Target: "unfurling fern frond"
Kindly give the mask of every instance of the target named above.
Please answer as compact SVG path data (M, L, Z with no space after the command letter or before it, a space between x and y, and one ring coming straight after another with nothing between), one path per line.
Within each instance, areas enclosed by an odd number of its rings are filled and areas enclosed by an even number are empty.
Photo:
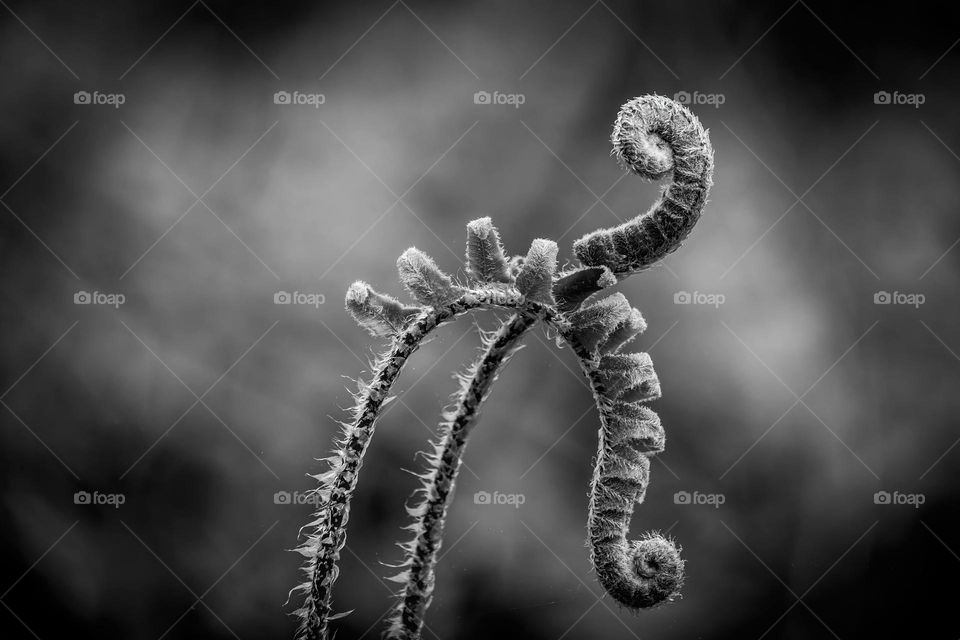
M392 339L390 349L377 360L370 382L360 385L354 410L325 472L317 475L320 504L300 551L307 559L308 582L297 588L304 593L299 640L328 640L331 621L344 614L332 614L332 587L338 575L337 562L345 541L351 501L378 416L404 364L433 329L475 308L508 308L513 315L484 339L482 355L462 377L453 410L447 413L410 514L412 539L401 545L405 556L394 579L402 585L386 632L390 638L419 640L434 587L437 556L466 444L494 381L526 333L540 321L549 326L572 348L591 387L600 415L598 453L590 490L588 529L592 563L605 590L625 607L646 608L675 598L682 584L684 563L675 544L658 533L647 533L632 541L626 538L635 506L643 501L649 480L651 456L664 450L665 436L659 417L645 405L660 396L660 383L647 353L622 353L622 349L646 329L646 322L621 292L594 300L595 295L657 262L679 246L699 219L712 181L713 153L707 133L687 108L659 95L630 100L619 112L612 136L615 156L631 171L648 179L671 178L651 210L617 227L595 231L574 242L574 253L583 265L557 272L558 246L551 240L535 239L525 257L507 258L498 232L488 217L467 224L466 263L467 285L458 284L427 255L411 247L396 262L401 282L420 306L408 306L358 281L347 292L346 307L357 322L374 336Z
M612 139L614 154L625 168L644 178L656 180L672 175L671 183L663 189L660 197L649 211L614 228L597 230L574 242L574 253L587 266L608 266L617 276L642 270L652 265L680 246L698 221L712 183L713 165L713 151L708 134L699 121L686 107L665 97L655 95L637 98L623 105L616 119Z

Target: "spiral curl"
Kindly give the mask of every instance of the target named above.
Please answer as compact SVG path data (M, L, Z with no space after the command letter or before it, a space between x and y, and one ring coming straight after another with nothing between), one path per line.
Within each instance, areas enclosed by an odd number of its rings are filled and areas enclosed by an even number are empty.
M650 210L616 227L591 232L574 242L574 252L583 264L594 267L605 266L618 276L628 275L647 268L678 248L698 221L712 183L713 165L713 152L708 133L693 114L685 107L663 96L653 95L633 99L620 108L612 134L613 153L624 168L646 179L659 180L672 173L672 179Z
M588 524L592 564L604 589L620 603L634 609L651 607L677 596L683 581L683 561L673 543L657 533L647 533L638 540L628 542L627 535L635 505L643 502L649 481L650 469L649 457L664 450L665 438L659 416L643 404L660 397L660 386L649 357L646 353L620 354L623 342L607 353L601 353L603 340L597 342L598 325L606 330L607 340L631 323L631 315L609 312L616 294L594 303L576 314L565 316L570 323L563 336L579 358L582 370L590 383L601 417L596 465L591 483ZM585 325L582 319L593 317L593 322Z

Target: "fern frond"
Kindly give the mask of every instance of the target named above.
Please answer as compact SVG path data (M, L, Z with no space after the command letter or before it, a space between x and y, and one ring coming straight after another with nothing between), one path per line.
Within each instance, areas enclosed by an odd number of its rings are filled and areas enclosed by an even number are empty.
M428 468L417 476L422 483L410 508L412 539L400 545L405 557L391 579L403 585L386 635L407 640L418 640L434 588L436 558L463 453L480 407L502 367L519 347L521 336L540 320L571 346L591 387L601 418L596 464L591 485L588 525L591 560L603 587L620 603L633 608L649 607L676 597L683 580L684 563L675 544L656 532L631 541L626 538L635 505L643 501L650 474L649 457L663 450L665 440L660 418L643 404L660 396L660 384L648 354L622 354L622 348L647 328L643 317L619 292L595 301L593 296L653 264L680 246L698 221L712 183L713 151L707 132L688 109L662 96L637 97L621 107L612 133L613 153L628 170L650 180L671 178L650 210L619 226L588 233L573 244L581 264L556 275L558 248L552 240L536 239L525 257L506 257L499 234L489 217L472 221L467 228L466 268L469 286L462 286L439 268L433 259L414 247L405 251L396 262L401 283L421 306L408 306L360 281L349 287L344 304L356 321L373 336L393 338L389 350L374 361L371 381L358 383L354 407L324 471L314 475L319 506L307 526L306 540L296 551L305 557L306 582L290 591L304 595L298 640L330 640L330 622L346 614L332 614L332 589L339 573L338 562L360 469L382 407L392 399L389 392L405 363L435 328L475 308L504 308L515 312L495 333L480 332L485 351L472 367L458 377L460 388L455 407L444 415L441 436L425 456Z

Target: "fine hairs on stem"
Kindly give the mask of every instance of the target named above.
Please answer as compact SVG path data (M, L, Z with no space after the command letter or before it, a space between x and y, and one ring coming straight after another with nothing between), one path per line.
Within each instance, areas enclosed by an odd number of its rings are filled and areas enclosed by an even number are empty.
M528 302L492 335L484 336L484 348L481 356L459 380L461 385L455 410L445 416L446 420L441 426L442 437L436 444L420 489L422 500L408 511L415 521L406 528L413 533L413 539L401 546L405 554L400 573L390 579L402 584L397 605L391 616L387 637L419 637L433 590L436 559L442 540L444 523L469 433L477 418L480 405L486 397L501 368L520 345L520 339L535 323L552 301L551 287L558 249L555 242L539 239L534 241L517 277L518 289ZM476 223L489 223L489 219L483 219L468 226L468 271L474 273L475 256L486 252L470 251L477 241ZM501 273L499 264L492 272Z
M660 396L660 384L648 354L623 352L624 347L647 328L642 316L619 292L596 300L594 295L632 274L643 271L680 246L699 219L712 181L713 153L708 134L687 108L661 96L649 95L633 99L621 108L612 131L613 153L626 168L648 180L670 179L652 209L615 228L597 230L574 242L574 253L583 265L557 272L558 245L547 239L535 239L526 255L508 258L491 218L481 218L467 224L466 279L462 284L440 270L432 258L411 247L396 262L401 282L418 304L408 306L360 281L351 285L346 296L347 312L374 337L391 339L390 348L374 363L372 377L355 392L355 406L324 472L314 476L319 507L298 550L306 559L306 581L294 589L304 594L297 640L326 640L331 637L331 622L344 615L332 613L332 587L338 576L338 559L345 542L351 501L378 416L404 364L436 327L477 309L507 309L511 314L497 330L482 335L482 354L459 378L460 386L427 461L410 513L410 540L400 545L405 555L393 580L401 585L385 634L390 638L419 639L435 585L436 562L463 455L481 407L503 367L517 351L525 334L540 322L553 329L577 357L592 390L600 415L598 453L591 486L587 529L591 560L601 585L617 602L634 609L648 608L677 597L682 584L684 563L675 544L657 533L647 533L634 540L626 539L635 505L643 501L650 474L649 457L664 449L664 433L658 416L645 405Z

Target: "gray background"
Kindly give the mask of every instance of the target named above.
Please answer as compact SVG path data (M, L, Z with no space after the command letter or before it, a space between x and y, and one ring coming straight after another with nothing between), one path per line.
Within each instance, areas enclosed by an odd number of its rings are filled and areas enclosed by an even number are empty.
M619 104L645 92L722 97L723 105L694 104L716 147L716 183L704 216L687 243L662 265L619 286L650 323L636 347L652 352L665 396L655 404L669 439L633 528L668 530L684 548L689 582L677 603L635 616L620 609L594 581L585 546L586 501L599 421L572 357L541 332L531 335L496 386L470 444L448 527L426 638L753 638L958 637L960 629L948 583L960 568L956 481L960 367L957 77L960 66L958 16L917 3L847 9L822 2L629 3L625 2L167 3L34 3L6 0L0 9L2 389L0 416L0 629L4 638L286 638L293 632L285 593L298 581L297 533L310 508L274 502L276 492L306 492L351 401L348 389L384 344L368 338L341 309L344 290L356 278L399 296L394 260L410 244L432 254L445 269L462 273L464 224L491 214L511 253L524 253L534 237L556 238L564 260L578 235L646 210L658 187L623 175L609 156L608 134ZM450 376L475 356L479 338L467 318L438 332L408 365L365 462L335 594L340 638L376 637L390 601L383 563L396 562L416 461L455 385ZM323 294L322 306L274 305L278 290ZM525 496L521 507L475 505L477 490ZM276 91L324 94L322 106L274 104ZM523 106L474 104L480 90L524 95ZM124 295L120 307L73 304L79 291ZM77 491L123 494L122 506L74 504ZM77 91L124 95L121 107L73 103ZM880 291L924 295L922 306L874 304ZM675 503L680 491L723 495L721 507ZM723 295L722 306L674 304L683 291ZM877 91L923 96L923 105L874 103ZM923 505L875 504L877 491L922 497ZM474 316L484 329L496 326L490 313Z

